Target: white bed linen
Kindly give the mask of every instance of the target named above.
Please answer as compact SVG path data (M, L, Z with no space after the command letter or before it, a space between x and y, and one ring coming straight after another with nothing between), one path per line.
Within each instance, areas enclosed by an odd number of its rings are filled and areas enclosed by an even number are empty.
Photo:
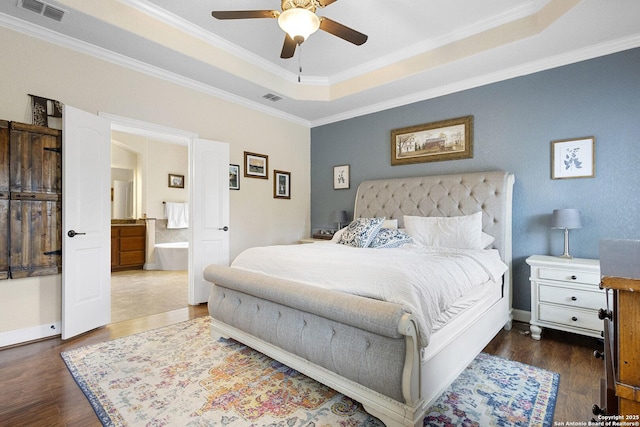
M486 303L485 307L489 307L491 303L500 299L502 295L502 282L490 281L472 289L456 301L434 321L433 326L432 333L437 332L456 318L466 310L479 302Z
M406 245L400 248L386 249L358 248L326 242L312 244L259 247L247 249L234 260L231 266L320 287L400 304L413 315L418 323L421 347L427 347L434 323L454 302L472 289L489 281L498 282L508 267L500 260L497 250L482 250L433 248L415 245Z

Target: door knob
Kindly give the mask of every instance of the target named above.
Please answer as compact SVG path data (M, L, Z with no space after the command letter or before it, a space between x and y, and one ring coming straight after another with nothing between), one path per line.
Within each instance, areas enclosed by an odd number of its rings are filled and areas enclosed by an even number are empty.
M82 233L74 231L75 230L72 230L68 231L67 235L72 238L77 235L86 235L86 233Z
M229 227L228 226L224 226L224 227L218 229L224 231L228 231L229 229Z

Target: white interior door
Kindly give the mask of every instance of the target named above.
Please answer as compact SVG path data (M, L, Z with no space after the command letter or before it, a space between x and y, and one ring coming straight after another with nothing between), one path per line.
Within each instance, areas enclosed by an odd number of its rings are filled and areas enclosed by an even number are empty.
M62 148L63 156L62 267L62 338L66 339L109 323L111 314L110 275L110 132L110 122L103 118L65 105L63 113L63 135Z
M190 144L189 154L190 168L190 209L189 288L189 305L195 305L208 301L211 284L203 279L203 269L210 264L217 264L228 265L229 261L229 158L229 147L227 143L217 142L198 139L193 139Z

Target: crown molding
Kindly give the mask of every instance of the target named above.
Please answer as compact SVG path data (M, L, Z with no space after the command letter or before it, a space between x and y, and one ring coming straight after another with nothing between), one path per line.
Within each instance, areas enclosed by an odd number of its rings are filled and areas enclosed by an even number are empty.
M0 12L0 25L10 29L39 39L69 49L160 79L231 102L304 126L309 126L310 122L299 117L263 105L208 85L165 70L80 40L76 39L19 19Z
M297 75L276 65L273 63L235 44L208 31L168 11L157 6L146 0L120 0L120 2L129 6L153 18L158 20L202 41L224 50L237 57L257 67L288 81L297 81Z
M542 8L550 0L531 0L523 4L512 8L500 14L475 23L437 38L416 43L398 50L391 54L362 64L358 66L333 75L329 77L329 83L334 84L360 76L427 52L467 38L539 12Z
M461 81L420 92L415 93L408 96L395 98L387 101L317 120L311 122L312 128L386 110L474 88L563 66L635 48L640 47L640 34L606 42L539 60Z
M206 94L303 126L312 128L425 100L496 82L606 55L634 48L640 47L640 34L611 41L521 65L435 88L371 105L315 120L307 120L249 100L219 89L139 61L64 35L2 13L0 13L0 25L15 31L124 67ZM324 86L323 78L301 76L301 81L307 84ZM293 79L297 80L297 76L291 73ZM128 2L132 0L121 0Z

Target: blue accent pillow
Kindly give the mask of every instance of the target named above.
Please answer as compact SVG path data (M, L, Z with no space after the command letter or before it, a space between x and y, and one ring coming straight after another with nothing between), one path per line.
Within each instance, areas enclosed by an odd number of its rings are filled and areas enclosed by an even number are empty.
M369 247L376 248L395 248L413 242L412 238L405 232L398 229L382 228L371 242Z
M359 218L352 221L343 231L337 243L340 244L357 247L364 248L368 247L380 229L385 219L384 216L380 218Z

